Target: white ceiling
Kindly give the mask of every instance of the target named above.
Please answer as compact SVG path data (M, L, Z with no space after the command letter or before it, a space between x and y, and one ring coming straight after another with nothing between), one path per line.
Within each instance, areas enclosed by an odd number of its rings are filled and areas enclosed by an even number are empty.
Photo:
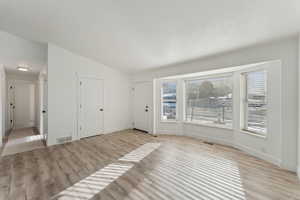
M300 0L128 0L90 0L86 1L66 0L0 0L0 29L13 33L26 38L44 42L50 42L80 54L97 60L104 64L129 72L133 72L162 66L222 52L246 46L295 34L300 31Z

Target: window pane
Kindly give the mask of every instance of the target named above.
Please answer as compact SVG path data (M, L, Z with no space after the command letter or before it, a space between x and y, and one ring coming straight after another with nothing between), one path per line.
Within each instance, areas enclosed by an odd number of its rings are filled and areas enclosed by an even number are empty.
M176 120L176 82L166 82L162 84L162 111L161 115L162 120Z
M246 107L247 111L245 112L246 114L246 127L245 127L247 130L262 134L266 134L267 116L267 108L266 83L267 73L264 71L260 71L256 72L251 72L246 74L247 96Z
M228 127L232 127L232 77L220 77L218 78L202 79L196 80L192 80L186 81L186 107L185 112L186 116L186 121L199 122L197 123L214 124L223 125Z

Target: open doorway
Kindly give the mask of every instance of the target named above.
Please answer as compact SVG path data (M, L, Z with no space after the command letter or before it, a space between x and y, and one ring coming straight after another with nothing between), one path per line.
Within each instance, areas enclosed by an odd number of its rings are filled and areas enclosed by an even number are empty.
M43 101L42 100L47 92L45 92L44 85L45 79L42 79L44 84L40 84L40 78L39 74L23 74L17 73L7 72L6 76L7 78L7 126L9 129L5 138L5 142L4 147L2 152L2 156L28 151L45 147L44 124L44 117L40 117L45 114L42 112L43 106ZM39 131L43 128L43 132Z

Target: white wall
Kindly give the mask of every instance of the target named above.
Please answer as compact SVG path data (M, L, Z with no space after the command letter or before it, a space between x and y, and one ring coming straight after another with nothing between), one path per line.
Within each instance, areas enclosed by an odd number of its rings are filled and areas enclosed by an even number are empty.
M298 41L298 37L292 37L284 39L254 46L200 59L155 70L140 73L133 75L133 82L138 81L153 80L151 79L162 77L197 72L224 68L238 66L272 60L282 60L281 88L282 88L281 100L282 116L281 115L282 123L282 164L281 162L282 167L296 172L297 160L297 144L298 122ZM226 135L226 131L215 128L193 126L189 126L183 132L192 132L209 138L227 142L232 140L232 136L229 134ZM174 130L179 130L175 128L168 130L168 126L164 126L163 132L176 133ZM246 139L247 142L251 142L251 140ZM192 130L197 130L196 132Z
M0 146L2 146L2 140L5 135L5 121L6 111L5 113L6 107L5 109L6 101L6 76L3 65L0 64Z
M39 43L21 38L17 36L1 31L0 32L0 64L4 65L6 69L11 70L16 70L17 65L24 64L29 65L32 69L32 71L37 73L41 68L46 65L47 49L47 45Z
M298 79L298 110L299 108L298 115L298 121L299 119L298 124L298 161L297 172L299 179L300 177L300 105L299 107L300 103L300 79ZM300 77L300 34L299 32L298 47L298 77Z
M104 79L104 132L107 133L129 128L131 128L132 118L131 113L132 111L129 105L131 100L130 91L131 84L129 76L123 73L81 56L76 55L55 45L49 44L48 47L48 139L47 141L48 145L56 144L56 139L60 137L73 136L73 139L76 139L77 131L77 76L90 76L102 78Z

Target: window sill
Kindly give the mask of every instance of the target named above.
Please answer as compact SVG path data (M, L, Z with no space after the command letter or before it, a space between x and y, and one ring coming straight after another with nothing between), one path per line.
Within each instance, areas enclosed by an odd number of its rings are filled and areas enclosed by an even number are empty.
M178 123L180 121L174 120L160 120L160 123Z
M259 133L256 133L245 129L241 129L240 132L244 134L251 135L249 136L253 136L263 139L267 139L267 136L265 135L259 135Z
M222 125L214 124L216 125L210 124L199 123L195 122L183 121L184 124L194 125L207 127L214 128L225 129L234 131L233 130L233 128L231 127L226 126Z

